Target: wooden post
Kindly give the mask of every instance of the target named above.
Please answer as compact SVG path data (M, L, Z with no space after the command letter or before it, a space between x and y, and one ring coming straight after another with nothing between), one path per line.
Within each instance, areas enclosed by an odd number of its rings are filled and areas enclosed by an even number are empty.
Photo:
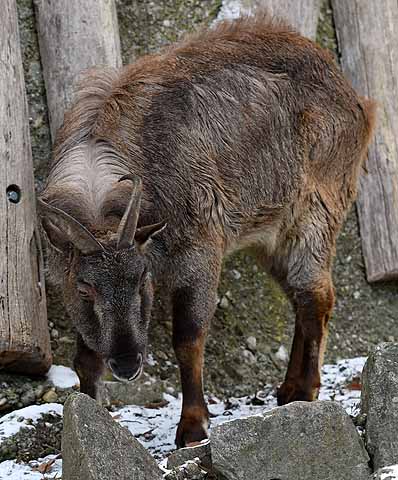
M303 35L314 40L316 35L318 20L320 12L321 0L241 0L240 6L236 7L236 2L232 2L231 7L227 1L220 11L219 19L230 17L232 12L234 17L239 13L246 14L251 12L258 8L265 8L271 13L285 19ZM227 11L232 10L228 15Z
M73 92L73 85L81 71L96 65L108 65L116 67L121 66L120 43L116 11L114 0L49 0L34 0L37 18L41 58L46 89L52 139L54 140L56 132L63 122L64 111L70 104Z
M0 25L0 218L0 368L28 374L44 374L49 368L51 361L50 341L47 323L45 293L42 260L39 237L37 233L32 159L29 133L28 114L17 20L17 14L15 0L3 0Z
M396 0L385 0L381 3L373 0L332 0L333 10L342 65L345 74L359 93L377 100L379 106L375 139L370 148L367 163L367 173L361 176L359 196L357 202L363 251L368 282L398 279L398 100L398 4Z
M321 0L261 0L260 3L269 9L274 14L284 18L303 35L314 40L316 36L317 25L320 12Z

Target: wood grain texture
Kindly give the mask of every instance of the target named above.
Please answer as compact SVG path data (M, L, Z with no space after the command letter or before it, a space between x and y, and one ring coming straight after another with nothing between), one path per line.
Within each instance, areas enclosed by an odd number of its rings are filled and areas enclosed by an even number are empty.
M108 65L116 67L121 66L120 43L115 3L113 0L50 0L34 0L38 29L41 58L46 89L52 139L54 140L56 132L63 122L64 111L70 104L73 94L73 86L82 71L96 65Z
M303 35L314 40L316 35L317 25L320 12L321 0L242 0L242 11L247 12L259 7L268 9L273 14L281 17L285 19Z
M3 0L0 29L0 193L0 368L31 374L41 374L46 372L51 362L50 342L47 324L43 268L39 237L37 233L33 173L28 121L28 115L19 38L15 0ZM19 203L13 203L8 200L7 189L10 185L17 185L22 193Z
M376 137L370 148L367 161L368 173L361 176L359 196L357 202L358 208L363 252L364 256L368 282L398 279L398 100L398 0L384 0L383 4L370 0L352 0L348 1L332 0L332 3L343 70L345 74L359 93L376 100L378 104Z

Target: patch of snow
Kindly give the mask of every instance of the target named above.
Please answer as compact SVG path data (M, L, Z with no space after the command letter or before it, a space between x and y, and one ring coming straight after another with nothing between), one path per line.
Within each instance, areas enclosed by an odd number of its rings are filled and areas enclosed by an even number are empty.
M47 403L49 404L37 405L32 405L9 413L0 418L0 442L5 439L17 433L22 428L34 428L34 422L38 420L44 413L55 413L62 416L63 410L63 406L55 403ZM25 421L29 420L29 424Z
M395 465L391 466L385 467L379 470L378 473L379 476L374 476L379 480L398 480L398 465Z
M20 464L15 461L8 460L0 463L0 480L37 480L54 479L61 478L62 472L62 459L56 459L47 472L42 474L35 469L41 464L52 460L57 457L54 455L50 455L45 458L33 461L28 464Z
M361 374L366 361L366 357L359 357L352 359L343 359L332 365L324 365L322 372L322 385L319 396L319 400L331 400L341 403L349 415L357 415L359 412L359 408L361 393Z
M47 374L48 381L51 381L54 386L60 388L71 388L75 386L75 385L79 385L79 379L76 373L70 368L64 366L58 365L52 365L50 369Z

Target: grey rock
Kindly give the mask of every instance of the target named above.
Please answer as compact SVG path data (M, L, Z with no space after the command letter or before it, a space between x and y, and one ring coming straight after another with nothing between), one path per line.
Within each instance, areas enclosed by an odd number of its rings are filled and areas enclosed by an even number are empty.
M398 465L394 465L396 466L384 467L380 469L372 476L372 480L398 480Z
M253 352L256 351L257 345L257 341L256 337L252 336L249 336L246 340L246 344L247 348Z
M350 418L341 406L333 402L296 402L253 417L231 421L214 428L211 433L211 445L213 468L227 480L245 480L249 479L268 480L368 480L370 473L368 465L369 457Z
M365 436L367 448L372 460L375 469L390 465L398 464L398 344L388 343L379 344L368 358L363 372L361 406L362 413L366 414L366 431Z
M147 451L127 430L114 421L107 411L101 407L92 399L84 394L72 394L64 405L64 428L62 438L63 480L162 480L162 474L155 461Z
M174 468L168 473L164 476L164 480L204 480L208 478L206 471L202 470L199 465L196 461L189 461L179 467Z
M242 355L245 360L248 364L255 364L257 360L256 359L255 355L249 350L248 349L244 349L242 353Z
M220 308L225 309L227 309L229 306L229 301L227 297L225 296L223 296L220 301L219 304Z
M161 401L164 389L162 382L157 381L145 373L144 373L140 379L131 383L126 383L115 381L106 381L101 384L100 389L100 395L103 405L108 406L113 404L140 405L145 405L154 402Z
M28 389L22 394L21 399L21 401L24 406L26 406L30 405L35 402L36 398L36 397L35 393L33 389Z
M210 443L207 441L203 443L196 446L183 448L179 449L175 451L168 457L167 462L167 468L170 469L180 466L191 460L199 459L200 463L205 467L210 468L211 464L211 456Z
M43 401L47 403L53 403L57 402L58 398L58 396L56 392L54 387L53 387L45 393L42 397Z

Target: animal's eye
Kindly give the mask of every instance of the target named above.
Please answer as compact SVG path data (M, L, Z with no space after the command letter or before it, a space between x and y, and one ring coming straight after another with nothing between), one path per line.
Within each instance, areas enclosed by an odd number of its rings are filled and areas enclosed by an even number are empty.
M88 283L81 281L79 281L77 285L77 289L81 298L85 300L89 300L93 298L95 291L94 287Z

